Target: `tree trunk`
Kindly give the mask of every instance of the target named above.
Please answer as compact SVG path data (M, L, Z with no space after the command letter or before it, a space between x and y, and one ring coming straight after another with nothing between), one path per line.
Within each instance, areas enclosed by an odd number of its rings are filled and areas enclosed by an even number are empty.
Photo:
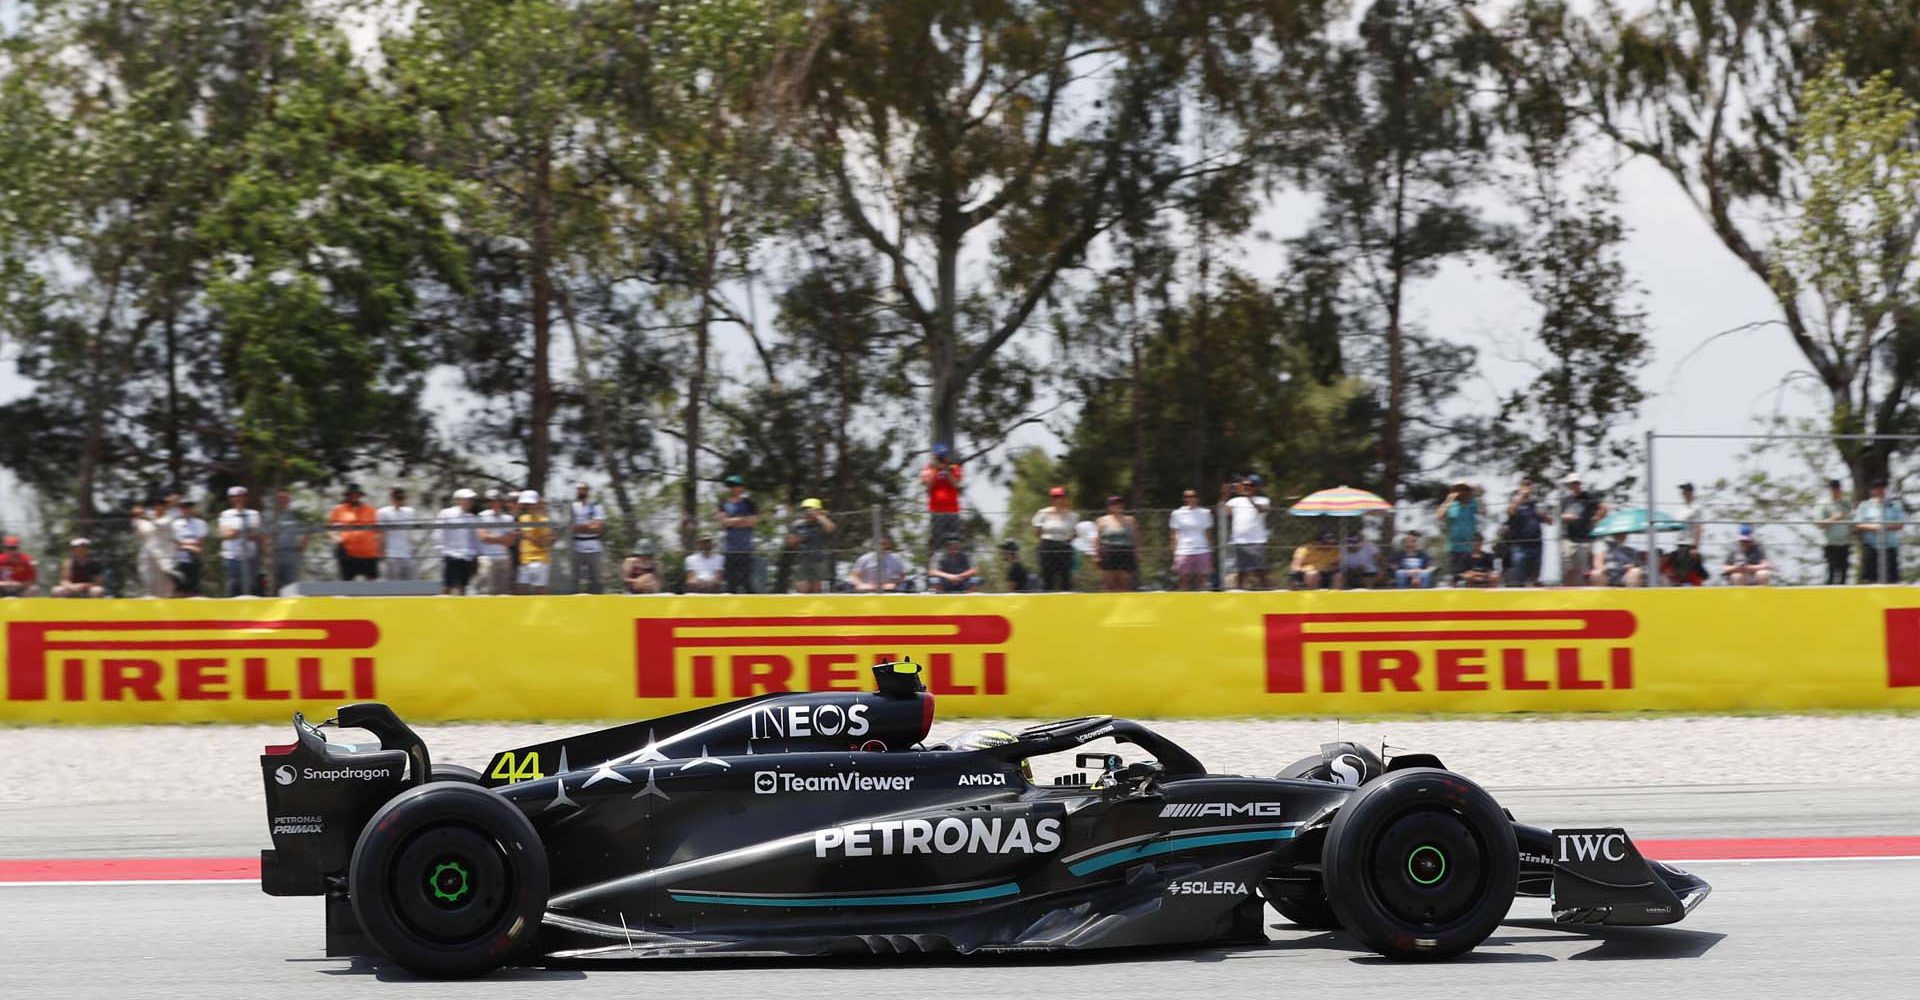
M620 511L622 527L629 541L637 540L637 528L634 509L627 486L627 479L619 453L613 444L603 401L589 370L585 345L580 333L570 294L563 285L555 285L556 296L569 330L570 340L576 363L576 374L588 413L596 448L610 480L610 487Z
M552 289L549 272L552 250L551 185L552 157L550 143L544 141L537 153L534 174L530 187L532 295L533 366L528 451L528 488L545 493L551 460L550 427L554 408L550 367Z
M1130 465L1129 507L1137 516L1143 505L1142 489L1146 479L1146 433L1144 409L1142 399L1146 391L1143 375L1141 352L1141 339L1135 292L1136 271L1130 270L1128 278L1128 338L1130 358L1130 415L1132 435L1132 453Z
M710 329L712 319L711 296L716 258L713 250L707 249L697 285L698 313L695 329L695 360L689 375L688 392L684 414L683 438L686 451L686 465L682 490L682 510L681 543L685 551L692 552L699 522L699 454L703 444L701 420L709 361Z
M960 237L951 232L948 216L955 213L943 210L937 253L937 299L928 349L931 373L932 443L944 443L952 446L956 444L958 400L963 387L961 373L956 370L957 263L960 249Z
M163 329L166 372L166 401L164 439L167 451L168 491L181 490L184 473L184 457L181 443L177 362L177 338L175 310L170 302L165 316Z

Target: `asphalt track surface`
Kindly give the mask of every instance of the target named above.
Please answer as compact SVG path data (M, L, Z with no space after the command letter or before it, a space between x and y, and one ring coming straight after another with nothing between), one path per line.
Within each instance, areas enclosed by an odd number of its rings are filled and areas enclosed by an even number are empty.
M1772 837L1794 855L1828 855L1827 845L1778 838L1881 838L1879 849L1899 857L1688 862L1715 885L1713 895L1684 923L1667 928L1566 930L1549 922L1544 901L1523 900L1483 948L1451 964L1418 966L1382 962L1340 934L1297 931L1269 912L1269 945L1023 959L936 958L812 961L677 961L516 970L471 983L426 983L371 963L320 957L320 901L270 898L244 882L6 885L6 870L30 870L27 858L66 858L85 866L110 857L242 857L265 843L254 803L198 808L152 803L67 809L54 802L0 808L0 873L0 997L325 997L828 998L1304 996L1492 998L1914 997L1920 991L1920 852L1920 786L1672 786L1663 788L1494 790L1521 818L1547 825L1619 823L1641 840ZM1738 854L1738 844L1718 841L1688 845L1689 856Z

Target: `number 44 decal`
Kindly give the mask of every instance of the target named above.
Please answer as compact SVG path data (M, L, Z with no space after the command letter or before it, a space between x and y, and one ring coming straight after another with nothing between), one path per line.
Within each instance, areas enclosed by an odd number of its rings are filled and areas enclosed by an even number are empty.
M489 777L512 783L538 779L543 777L538 753L531 751L517 757L514 752L502 752Z

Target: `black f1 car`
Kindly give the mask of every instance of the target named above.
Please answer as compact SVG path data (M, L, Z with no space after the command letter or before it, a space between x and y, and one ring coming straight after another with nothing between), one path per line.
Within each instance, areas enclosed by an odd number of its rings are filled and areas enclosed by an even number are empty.
M419 975L468 977L513 962L714 955L1028 951L1264 941L1263 903L1306 928L1341 928L1391 959L1439 960L1472 949L1495 929L1517 895L1550 897L1559 922L1650 926L1680 921L1710 890L1698 877L1644 858L1619 828L1545 830L1518 824L1482 788L1423 754L1382 758L1355 743L1331 743L1270 779L1212 774L1182 748L1137 722L1101 716L1053 722L1019 732L924 746L935 704L910 663L876 666L877 691L772 694L495 754L483 773L431 762L425 744L384 704L345 705L334 722L377 735L379 747L340 745L296 715L296 740L260 756L274 848L262 852L262 889L272 895L324 895L327 955L384 956ZM1079 769L1046 785L1032 782L1029 759L1074 750ZM1134 763L1080 748L1102 738L1133 745L1153 759Z

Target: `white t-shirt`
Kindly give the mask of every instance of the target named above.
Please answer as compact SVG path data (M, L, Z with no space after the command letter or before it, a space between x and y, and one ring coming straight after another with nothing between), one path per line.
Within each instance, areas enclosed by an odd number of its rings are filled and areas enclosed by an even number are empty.
M718 553L710 553L705 555L695 552L687 555L684 564L685 574L688 580L704 582L717 582L721 579L724 566L724 558Z
M173 533L173 521L169 519L152 519L142 517L133 519L134 529L141 539L142 553L144 557L165 562L173 559L177 548Z
M1037 511L1032 520L1032 525L1040 529L1040 538L1045 541L1068 542L1074 540L1075 532L1076 513L1070 510L1056 511L1050 506Z
M441 554L446 558L471 559L476 556L478 543L474 528L479 518L456 504L438 512L438 519L442 524L439 530Z
M254 510L229 508L220 512L218 522L222 535L220 546L220 558L230 560L253 559L258 557L258 545L251 535L259 531L262 523L260 513ZM238 530L238 537L228 538L224 535L229 529Z
M192 516L181 515L172 520L172 532L176 543L203 541L208 534L208 525L203 519ZM184 549L177 549L176 555L179 560L185 561L197 557Z
M501 526L513 524L514 518L508 513L490 510L481 510L474 515L475 527L475 540L479 556L483 558L506 558L509 554L508 547L504 544L492 542L479 542L478 531L498 532L504 530Z
M1204 554L1212 550L1208 535L1213 526L1213 512L1205 507L1183 507L1173 509L1169 519L1169 524L1174 534L1176 556Z
M593 521L605 521L605 508L597 501L576 502L572 507L572 523L574 527L573 550L582 553L597 553L603 551L600 535L582 535L583 525Z
M1703 513L1697 504L1689 503L1679 510L1677 517L1686 527L1682 535L1681 542L1690 545L1699 545L1696 534L1704 519Z
M413 529L393 529L384 532L384 544L383 555L388 558L408 558L413 556ZM417 510L409 506L395 506L389 505L378 509L376 513L377 521L382 524L411 522L418 520Z
M1264 496L1241 496L1232 497L1226 504L1230 523L1230 541L1235 544L1265 544L1269 539L1265 517L1270 507L1270 501Z

